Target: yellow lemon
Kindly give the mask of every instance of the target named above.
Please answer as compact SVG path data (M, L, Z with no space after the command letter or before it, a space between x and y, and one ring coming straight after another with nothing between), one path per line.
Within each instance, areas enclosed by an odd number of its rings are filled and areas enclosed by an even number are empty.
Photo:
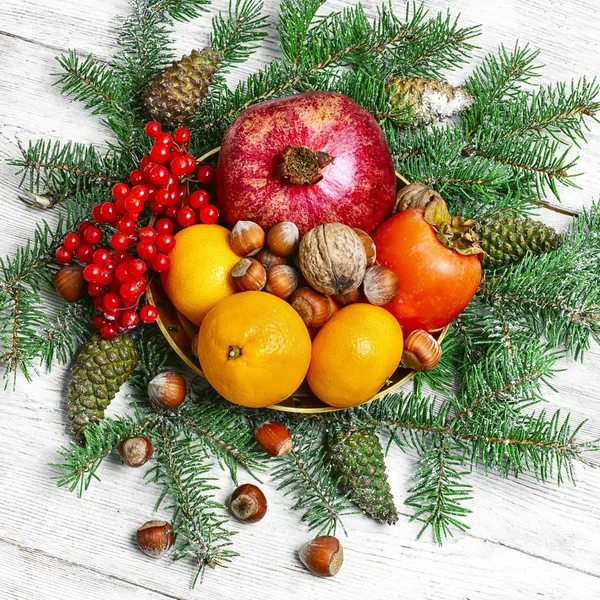
M195 324L200 325L207 312L222 299L234 293L230 277L231 268L239 261L239 257L232 250L229 242L230 232L225 228L215 224L211 225L199 224L183 229L175 235L176 245L169 254L170 268L161 275L161 282L169 298L177 310Z
M236 294L221 300L204 318L199 332L197 352L201 367L208 382L225 398L233 403L249 407L265 407L279 402L291 396L304 380L310 362L311 352L311 342L306 326L296 311L285 301L273 295L263 292L250 291Z
M317 397L331 406L340 407L356 406L372 398L399 365L403 349L403 337L401 328L396 319L385 309L368 304L357 303L340 308L320 330L313 342L312 357L307 376L308 384Z

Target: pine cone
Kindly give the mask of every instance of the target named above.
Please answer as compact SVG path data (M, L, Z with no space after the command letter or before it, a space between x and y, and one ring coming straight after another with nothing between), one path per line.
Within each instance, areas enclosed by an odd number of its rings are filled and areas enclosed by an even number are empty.
M481 245L486 253L482 265L487 268L493 268L502 267L520 260L526 253L539 254L555 249L561 245L561 236L552 228L538 221L517 216L500 215L500 216L481 222L476 229L479 236Z
M373 429L348 429L335 432L330 439L329 451L330 459L336 471L341 477L340 483L345 490L350 492L350 498L366 513L382 523L393 524L398 520L398 516L387 478L383 452L378 437Z
M208 88L222 58L222 53L217 50L206 48L200 51L194 49L189 56L184 56L154 78L143 93L143 107L149 116L166 127L174 128L190 121L197 111L203 98L207 95Z
M70 384L68 392L69 414L74 434L79 441L84 440L83 433L90 423L97 422L104 417L104 411L116 394L123 383L128 380L137 365L139 355L136 345L130 336L126 334L117 335L113 340L105 340L99 334L94 334L81 350L72 369L73 378Z
M393 106L411 106L415 116L415 125L420 126L427 125L458 114L471 107L474 99L459 86L453 86L446 82L440 83L431 79L412 77L405 77L389 82L386 86L390 94L390 101Z

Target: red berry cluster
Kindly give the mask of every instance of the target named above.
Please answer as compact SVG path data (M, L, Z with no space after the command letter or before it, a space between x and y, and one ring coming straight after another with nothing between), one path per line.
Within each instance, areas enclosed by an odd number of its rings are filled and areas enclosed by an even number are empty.
M130 172L129 183L118 183L112 187L112 200L94 206L92 213L93 221L83 221L77 231L66 234L62 245L56 250L55 257L58 263L66 264L74 260L86 265L82 273L98 314L92 322L105 339L112 339L120 332L136 327L139 322L151 323L158 318L157 308L149 304L139 305L148 282L149 270L160 273L170 269L168 253L175 247L175 231L197 223L214 224L218 218L218 210L210 201L208 190L198 187L214 182L214 168L205 165L197 168L196 159L188 153L187 146L190 139L190 131L184 127L177 128L172 135L163 132L159 123L150 120L145 127L146 134L155 140L150 153L141 159L139 168ZM152 226L139 226L138 219L146 205L151 212L158 217ZM99 225L107 226L103 232ZM108 243L102 244L103 236Z

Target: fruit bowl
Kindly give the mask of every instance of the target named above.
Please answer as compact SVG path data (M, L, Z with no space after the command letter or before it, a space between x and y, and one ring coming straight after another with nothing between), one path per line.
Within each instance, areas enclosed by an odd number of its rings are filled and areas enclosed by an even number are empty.
M198 331L198 327L189 321L174 308L161 286L159 281L154 280L150 285L148 291L148 300L157 307L159 314L157 322L163 334L175 352L192 371L201 377L204 377L197 358L192 352L192 340ZM285 412L310 413L330 412L345 409L330 406L324 403L313 394L305 382L290 398L268 408ZM415 371L404 367L399 367L386 382L379 392L367 402L380 398L395 390L414 376ZM220 148L215 148L200 158L198 162L215 163ZM397 192L410 183L396 172ZM431 334L441 342L447 330L448 326Z

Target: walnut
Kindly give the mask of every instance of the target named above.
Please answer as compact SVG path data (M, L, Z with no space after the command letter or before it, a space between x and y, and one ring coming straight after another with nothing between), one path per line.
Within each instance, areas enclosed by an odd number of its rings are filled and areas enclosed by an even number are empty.
M414 182L404 187L397 193L393 210L393 214L410 208L424 208L432 199L440 197L438 193L421 182Z
M298 259L300 268L307 282L316 290L327 295L344 294L359 288L364 278L367 260L363 244L359 236L351 227L338 223L325 223L307 232L301 240Z

